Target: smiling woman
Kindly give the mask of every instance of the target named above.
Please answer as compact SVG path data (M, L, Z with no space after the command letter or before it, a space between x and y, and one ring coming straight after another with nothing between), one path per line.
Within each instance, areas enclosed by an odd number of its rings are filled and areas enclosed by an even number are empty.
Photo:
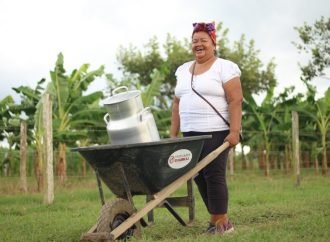
M242 107L242 102L243 96L240 81L240 70L236 64L228 60L216 57L216 42L215 23L193 23L192 44L191 48L194 55L195 59L179 66L176 72L177 84L175 90L175 96L173 101L170 137L177 137L180 130L184 137L200 135L212 135L212 139L205 141L200 159L204 158L206 155L226 141L233 147L239 143L239 133L241 125ZM226 166L229 149L227 149L200 172L194 179L207 209L210 215L209 226L205 233L214 234L223 234L231 232L234 228L227 215L228 203L228 191L226 181Z

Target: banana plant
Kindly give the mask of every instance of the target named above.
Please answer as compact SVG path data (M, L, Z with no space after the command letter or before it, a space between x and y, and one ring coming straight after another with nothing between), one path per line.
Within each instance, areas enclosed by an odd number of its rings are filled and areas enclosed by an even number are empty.
M41 121L42 117L40 114L41 107L38 107L42 104L40 102L42 94L44 91L43 83L44 84L46 80L44 78L39 81L34 89L30 87L26 86L21 86L13 89L16 93L20 94L21 99L20 103L15 105L11 106L11 111L19 115L24 112L27 117L27 127L28 131L27 134L27 138L28 144L34 147L35 156L34 157L34 170L37 183L37 188L40 192L43 188L43 169L42 136Z
M67 76L64 66L64 58L61 52L57 59L54 70L50 72L51 80L47 87L46 92L50 94L53 102L53 118L54 144L58 145L57 166L57 174L62 182L67 178L67 167L66 150L67 144L73 144L77 139L85 137L88 135L88 128L100 123L102 119L97 119L101 113L101 107L94 105L99 102L103 95L101 91L84 96L84 93L93 81L104 73L104 67L102 66L95 70L88 72L89 64L84 64L78 69L73 70L71 74ZM82 126L85 129L81 130Z
M307 84L308 90L308 97L302 108L300 108L300 112L304 113L307 116L313 121L319 132L321 137L320 136L319 142L321 143L322 157L322 174L326 176L328 172L327 159L327 135L329 131L330 123L330 88L326 91L324 97L323 97L315 101L315 89L311 86Z
M4 160L0 162L0 167L6 172L4 172L6 176L10 174L11 164L12 154L12 150L15 143L14 140L13 128L12 123L13 113L10 112L10 108L14 103L14 99L10 96L8 96L0 100L0 139L1 141L6 140L9 146L8 152Z
M249 133L247 137L249 141L249 144L251 144L261 150L263 158L264 156L265 167L264 165L265 170L264 172L265 176L270 176L270 164L271 140L271 133L273 125L276 120L274 115L276 111L274 108L273 101L274 86L267 90L266 96L259 107L252 95L245 95L245 99L243 104L243 108L244 112L248 114L246 119L243 113L243 118L248 120L243 120L243 130Z
M290 164L292 159L292 111L297 109L303 98L303 94L299 93L293 96L294 86L287 88L274 99L275 105L276 114L274 115L274 119L276 120L275 124L272 129L273 130L272 135L272 143L274 144L273 149L280 158L279 160L283 159L285 172L288 173L290 168L292 164ZM280 154L284 154L283 156Z

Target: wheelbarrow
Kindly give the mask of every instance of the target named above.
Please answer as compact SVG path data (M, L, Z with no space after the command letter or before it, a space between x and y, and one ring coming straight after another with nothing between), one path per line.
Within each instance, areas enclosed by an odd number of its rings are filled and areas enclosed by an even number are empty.
M103 205L101 209L98 221L89 231L81 236L80 241L100 240L103 241L114 241L117 239L125 239L132 236L139 237L141 232L141 226L146 226L149 224L142 218L158 206L163 205L167 208L182 225L186 225L182 218L178 215L168 202L169 196L185 183L190 180L202 169L211 162L223 151L230 145L226 142L198 162L199 157L205 140L211 138L211 134L199 136L170 139L163 139L159 141L121 145L104 145L74 148L73 150L78 152L85 158L95 171L101 200ZM136 195L147 195L148 200L144 207L137 210L134 205L132 197ZM113 201L105 203L104 199L101 181L118 197Z

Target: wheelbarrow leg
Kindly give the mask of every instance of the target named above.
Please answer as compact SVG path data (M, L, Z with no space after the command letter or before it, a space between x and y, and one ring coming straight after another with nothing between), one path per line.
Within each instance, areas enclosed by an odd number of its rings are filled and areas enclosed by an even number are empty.
M189 179L187 182L187 187L188 195L187 199L189 212L189 223L192 223L195 219L195 200L193 188L193 179Z
M190 224L194 221L195 217L195 201L193 189L193 179L189 179L187 182L187 196L183 197L170 197L166 199L167 204L163 203L160 207L164 207L168 209L171 213L184 227L188 224L182 220L182 219L174 209L173 207L188 207L189 217L188 225L189 224ZM151 210L147 215L149 224L150 223L154 223L154 217L153 210ZM148 202L153 199L153 195L147 195L146 200Z
M170 203L166 200L164 200L163 204L168 210L178 221L181 225L186 226L188 225L185 222L180 216L173 208Z
M147 218L149 223L153 224L154 222L154 214L152 209L149 213L148 211ZM147 195L146 198L146 202L148 202L152 200L153 198L153 196L151 195Z
M98 187L99 193L101 201L101 204L104 205L105 203L104 194L103 192L101 180L97 169L95 169L95 171Z
M122 176L123 184L125 192L126 198L124 199L128 200L131 205L134 209L136 212L137 210L134 205L133 197L131 193L131 189L130 189L128 181L126 176L125 171L121 163L120 166L120 171ZM148 224L142 217L140 220L141 225L144 227L148 226Z
M170 197L166 199L166 203L164 203L161 205L168 209L171 214L178 220L181 225L186 226L187 226L187 224L179 215L174 209L173 207L181 206L188 207L189 215L189 219L188 224L191 224L195 219L195 201L193 189L193 179L189 179L187 182L187 196L185 197ZM152 209L147 215L147 219L149 224L153 224L154 222L154 213ZM153 197L154 196L150 195L146 195L146 202L152 201Z

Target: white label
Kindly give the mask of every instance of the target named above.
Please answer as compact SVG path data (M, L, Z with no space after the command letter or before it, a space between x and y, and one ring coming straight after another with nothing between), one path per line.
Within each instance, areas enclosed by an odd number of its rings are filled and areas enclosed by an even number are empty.
M179 169L186 166L188 164L189 164L192 158L192 154L190 150L184 149L180 149L171 154L168 160L168 163L171 168L175 169Z

